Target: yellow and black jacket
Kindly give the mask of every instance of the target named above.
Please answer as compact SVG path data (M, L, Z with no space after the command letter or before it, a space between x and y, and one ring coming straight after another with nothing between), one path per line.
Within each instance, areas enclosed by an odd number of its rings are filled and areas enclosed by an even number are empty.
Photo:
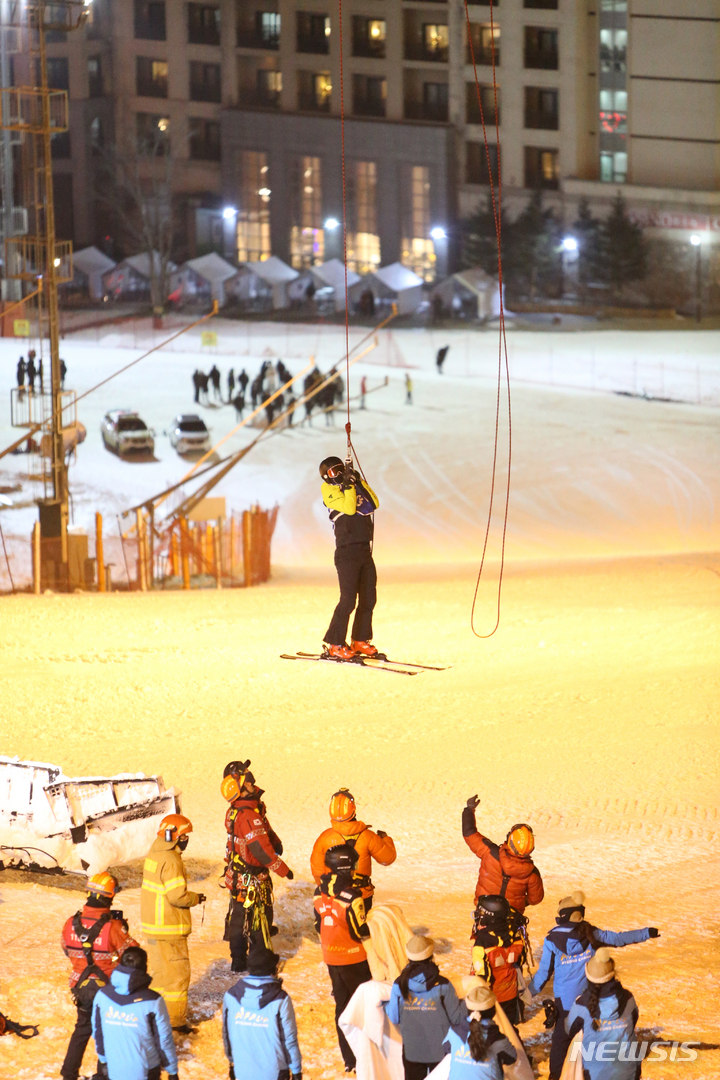
M141 893L141 924L143 933L150 938L164 938L190 935L192 929L192 917L189 909L199 903L199 895L187 889L186 873L182 857L172 842L157 838L145 860Z
M372 489L356 475L356 482L344 488L339 484L333 484L323 481L322 486L322 494L324 505L328 508L330 519L333 524L337 548L357 543L372 543L374 528L373 513L379 506L379 499Z

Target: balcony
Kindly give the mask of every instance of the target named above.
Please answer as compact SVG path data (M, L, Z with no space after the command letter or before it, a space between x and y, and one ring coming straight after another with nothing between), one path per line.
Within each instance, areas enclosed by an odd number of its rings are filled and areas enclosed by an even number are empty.
M435 103L406 101L404 108L404 115L406 119L436 122L448 122L448 103L440 101Z
M187 11L188 17L188 43L195 44L220 45L220 11L218 7L195 3L189 3Z
M330 26L330 18L325 15L302 12L296 12L296 51L300 53L324 55L329 54Z
M500 28L489 24L471 24L471 40L467 43L466 52L466 64L472 64L474 60L476 66L492 66L494 53L494 62L496 67L500 65Z
M322 113L329 113L330 109L330 97L319 97L311 92L299 92L298 97L298 107L299 111Z
M449 54L448 25L443 23L432 23L422 22L423 15L415 11L406 11L404 23L404 56L406 60L417 60L429 62L447 63Z
M236 30L236 42L239 47L277 51L280 44L281 18L280 14L274 12L258 11L255 15L254 25L247 23L238 24Z
M525 87L524 118L524 125L526 129L543 130L559 130L559 95L558 90L532 87Z
M497 91L497 120L495 114L495 94L493 86L480 84L480 93L482 105L482 117L475 82L466 84L466 124L481 125L483 117L486 125L492 127L500 124L500 87Z
M144 57L136 57L136 94L141 97L168 98L168 62Z
M543 28L525 27L524 56L524 65L526 69L547 70L557 70L559 65L558 42L558 31Z
M221 103L221 80L219 64L207 64L192 61L190 65L190 79L189 96L191 101L201 102Z
M370 19L360 16L353 16L352 53L353 57L386 58L386 20Z
M164 0L134 0L134 35L136 39L153 40L166 40L166 14Z

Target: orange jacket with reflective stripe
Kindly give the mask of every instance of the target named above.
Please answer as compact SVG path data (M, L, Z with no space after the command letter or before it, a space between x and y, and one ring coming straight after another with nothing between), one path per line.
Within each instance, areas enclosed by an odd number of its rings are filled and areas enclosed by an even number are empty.
M182 857L172 842L157 838L145 860L141 893L141 925L143 933L149 938L164 938L190 935L192 929L192 917L189 909L199 903L199 895L187 889L186 873Z
M315 897L314 903L316 924L320 936L324 962L330 966L344 966L361 963L368 958L360 938L368 935L365 913L364 902L358 889L349 888L339 891L336 896L324 891ZM333 892L334 875L324 875L323 883L325 888Z
M358 861L355 868L355 874L371 877L372 871L372 859L385 866L391 865L396 860L396 849L391 836L380 837L361 821L354 820L345 822L333 822L332 827L321 833L314 845L311 856L311 871L318 885L322 875L328 872L325 862L325 854L329 848L354 840L354 847L358 854ZM360 887L363 897L372 896L374 889L372 883Z

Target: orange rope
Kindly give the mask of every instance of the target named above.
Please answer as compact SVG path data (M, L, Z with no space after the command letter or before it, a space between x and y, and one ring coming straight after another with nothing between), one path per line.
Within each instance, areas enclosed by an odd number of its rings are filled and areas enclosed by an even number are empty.
M512 414L504 308L501 239L502 188L494 29L493 0L490 1L491 50L494 98L498 182L497 202L495 194L489 146L473 44L468 6L468 0L464 0L468 40L482 125L498 251L498 273L500 310L499 347L494 446L490 498L482 554L473 597L471 612L471 630L478 638L490 638L499 627L509 505L512 456ZM499 440L499 426L503 368L506 380L508 409L508 465L502 535L500 569L497 593L497 607L495 624L490 632L482 634L475 629L475 610L487 552L494 504Z
M345 309L346 370L347 422L348 448L351 448L350 435L349 370L349 324L348 301L347 234L346 164L345 133L344 82L344 63L342 5L342 0L338 0L339 27L340 69L341 136L342 161L343 219L343 253L344 275Z

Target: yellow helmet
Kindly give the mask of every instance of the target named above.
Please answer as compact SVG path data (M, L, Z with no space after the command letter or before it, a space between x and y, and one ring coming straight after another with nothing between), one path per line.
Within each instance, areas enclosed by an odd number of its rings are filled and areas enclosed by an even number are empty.
M114 876L106 872L93 875L88 881L87 886L88 893L98 896L113 898L118 889L118 881Z
M529 857L535 846L534 835L530 826L524 823L520 823L513 826L507 834L507 842L510 849L513 853L520 857Z
M182 836L189 835L193 830L193 825L187 817L177 814L169 814L164 817L160 825L157 836L163 838L169 842L179 840Z
M332 820L342 822L352 820L356 815L356 806L354 798L347 788L340 788L331 798L329 810L330 816Z

